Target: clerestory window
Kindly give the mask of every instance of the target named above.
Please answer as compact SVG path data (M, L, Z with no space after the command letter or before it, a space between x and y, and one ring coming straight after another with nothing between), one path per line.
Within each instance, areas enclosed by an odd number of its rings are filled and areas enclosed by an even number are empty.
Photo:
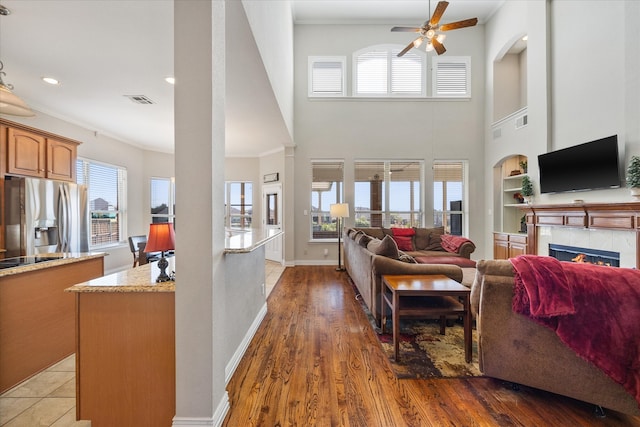
M404 48L399 45L378 45L359 50L353 54L353 96L398 97L426 97L426 53L416 50L408 52L400 58L396 55Z

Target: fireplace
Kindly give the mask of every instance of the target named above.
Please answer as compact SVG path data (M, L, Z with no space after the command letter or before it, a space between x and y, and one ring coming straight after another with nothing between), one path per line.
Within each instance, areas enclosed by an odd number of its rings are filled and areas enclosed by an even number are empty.
M549 256L553 257L561 261L572 261L611 266L616 267L620 267L620 253L618 252L601 250L589 248L585 248L555 244L549 244Z

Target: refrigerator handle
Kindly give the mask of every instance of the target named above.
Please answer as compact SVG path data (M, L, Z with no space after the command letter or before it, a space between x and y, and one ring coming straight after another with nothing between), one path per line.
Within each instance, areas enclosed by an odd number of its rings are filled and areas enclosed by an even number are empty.
M61 252L70 252L70 236L71 228L69 211L70 203L69 195L66 186L62 185L59 190L58 209L58 236L59 242L58 247Z

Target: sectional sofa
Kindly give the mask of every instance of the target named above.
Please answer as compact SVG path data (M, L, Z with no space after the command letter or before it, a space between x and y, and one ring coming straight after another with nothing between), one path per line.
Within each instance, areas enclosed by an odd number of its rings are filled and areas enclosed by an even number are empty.
M423 274L443 274L459 282L463 282L463 267L469 270L476 265L470 258L470 254L475 250L475 245L466 239L458 241L458 252L449 252L442 247L443 228L438 228L414 228L412 236L395 236L411 238L394 240L393 235L394 229L386 228L350 228L345 231L344 242L344 258L346 270L375 319L379 322L381 318L380 295L382 287L382 275ZM408 250L399 249L398 242L403 242L407 245L410 241L412 246L402 246Z

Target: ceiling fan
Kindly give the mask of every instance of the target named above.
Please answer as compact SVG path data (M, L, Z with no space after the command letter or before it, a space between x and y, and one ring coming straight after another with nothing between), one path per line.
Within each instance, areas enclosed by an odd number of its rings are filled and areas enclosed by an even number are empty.
M447 7L450 2L444 1L440 1L437 5L431 18L425 22L421 27L392 27L391 32L415 32L421 35L404 48L397 56L401 57L408 52L411 48L418 47L427 39L426 51L435 50L439 56L447 50L442 43L446 36L437 32L443 32L477 25L478 18L473 18L440 25L439 22Z

